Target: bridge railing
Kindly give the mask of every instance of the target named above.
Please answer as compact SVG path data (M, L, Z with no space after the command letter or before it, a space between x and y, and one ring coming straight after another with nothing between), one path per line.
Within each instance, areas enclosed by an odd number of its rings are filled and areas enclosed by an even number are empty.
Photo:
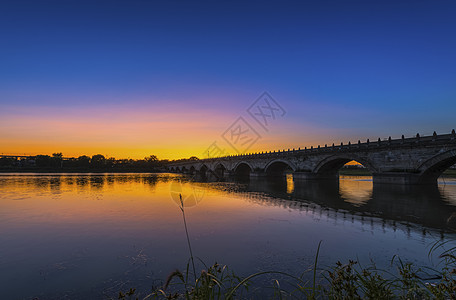
M220 157L209 158L198 160L201 162L209 162L219 160L242 159L267 158L276 157L282 157L291 154L301 153L302 154L315 154L342 151L365 150L377 150L380 148L391 148L412 147L430 145L445 144L451 142L456 144L456 134L454 129L450 134L443 134L439 135L435 132L430 136L421 136L418 134L413 137L406 138L403 136L398 139L392 139L391 137L384 139L379 139L375 141L370 141L368 138L366 142L359 141L356 143L351 143L350 141L346 144L342 143L338 145L333 144L328 146L327 144L323 146L319 145L316 147L292 149L250 153ZM181 162L175 164L189 163L193 161L189 161L187 162Z

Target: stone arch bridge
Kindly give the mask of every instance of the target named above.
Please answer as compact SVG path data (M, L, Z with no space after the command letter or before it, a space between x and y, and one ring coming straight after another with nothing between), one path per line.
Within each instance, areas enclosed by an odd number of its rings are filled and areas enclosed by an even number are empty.
M168 167L170 172L196 174L221 180L229 176L237 175L244 176L279 176L292 171L294 179L312 180L317 179L338 179L338 170L348 162L354 160L360 163L372 173L374 183L407 184L436 184L439 176L447 169L456 163L456 135L454 130L449 134L438 135L434 132L433 136L418 136L410 138L391 139L361 142L328 146L286 150L237 155L197 160L187 160L170 163Z

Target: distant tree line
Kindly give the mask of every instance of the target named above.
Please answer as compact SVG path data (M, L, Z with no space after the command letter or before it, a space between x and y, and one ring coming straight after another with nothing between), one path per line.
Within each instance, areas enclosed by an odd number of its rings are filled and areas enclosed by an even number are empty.
M85 155L74 158L65 158L62 153L55 153L51 156L47 155L25 156L20 157L10 156L4 156L0 157L0 171L70 171L80 171L123 172L133 172L137 171L148 172L155 172L166 171L169 160L159 160L156 155L151 155L142 159L117 159L113 157L106 158L104 155L98 154L91 157Z

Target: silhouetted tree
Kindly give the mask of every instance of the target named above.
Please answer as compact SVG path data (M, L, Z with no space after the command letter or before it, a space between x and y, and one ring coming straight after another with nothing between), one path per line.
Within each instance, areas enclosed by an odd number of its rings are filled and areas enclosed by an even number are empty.
M116 164L116 159L113 157L109 157L111 158L106 159L105 164L107 168L113 168Z
M51 167L51 157L48 155L37 155L35 159L36 166L39 168L47 168Z
M158 160L158 159L156 155L150 155L149 157L145 157L145 158L144 160L150 163L151 162L157 162Z
M79 156L77 159L77 163L78 167L83 168L88 168L90 165L90 157L83 155L84 156Z
M101 170L118 171L134 171L145 172L165 170L166 165L171 161L167 160L159 160L156 155L150 155L142 159L137 160L133 159L115 159L114 157L106 158L100 154L95 155L91 157L84 155L77 158L67 158L63 159L63 153L53 153L52 156L46 155L41 155L25 157L19 160L12 158L0 158L0 168L11 170L18 169L33 168L45 170L53 168L54 169L58 168L65 171L78 170L83 171L89 169L89 168ZM197 160L199 159L193 156L192 160ZM185 161L189 159L178 160L181 161Z
M15 164L15 160L13 158L9 158L4 157L0 158L0 167L13 167Z
M144 168L154 169L158 167L159 165L159 161L157 157L158 156L153 155L149 155L151 156L145 158L144 161Z
M63 168L68 169L73 169L78 168L78 162L77 158L68 158L68 159L63 161Z
M51 163L52 167L54 167L58 168L62 167L63 155L62 153L54 153L52 154Z
M101 168L105 167L106 158L102 155L100 154L96 154L98 155L93 155L91 161L91 167L94 168Z

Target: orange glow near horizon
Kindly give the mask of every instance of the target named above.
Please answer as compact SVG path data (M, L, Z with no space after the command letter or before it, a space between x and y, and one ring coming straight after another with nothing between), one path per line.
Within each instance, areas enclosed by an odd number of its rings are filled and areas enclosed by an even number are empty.
M205 124L210 123L214 124L216 120L210 113L200 112L189 112L185 114L181 112L168 113L155 110L150 113L118 108L117 110L105 111L99 109L92 111L89 115L84 109L60 112L55 109L50 111L39 111L35 113L28 111L3 116L0 120L0 137L1 153L19 155L51 154L57 152L62 152L65 157L76 157L82 155L89 155L102 154L108 157L125 158L143 158L153 154L162 159L188 157L200 153L212 143L214 138L222 129L216 126L210 127Z
M179 159L194 156L205 158L208 147L215 142L229 154L238 154L220 137L239 115L238 112L224 112L186 107L179 108L162 106L139 109L122 106L105 107L95 107L90 110L86 108L26 107L12 107L0 117L0 154L13 155L50 155L61 152L64 157L92 156L99 153L107 157L141 159L150 155L155 155L160 159ZM302 137L291 131L286 124L279 124L266 134L262 132L261 138L247 152L257 152L293 148L303 144ZM311 129L314 135L310 137L312 143L320 133L317 129Z
M362 164L354 160L351 161L345 164L346 165L362 165Z

